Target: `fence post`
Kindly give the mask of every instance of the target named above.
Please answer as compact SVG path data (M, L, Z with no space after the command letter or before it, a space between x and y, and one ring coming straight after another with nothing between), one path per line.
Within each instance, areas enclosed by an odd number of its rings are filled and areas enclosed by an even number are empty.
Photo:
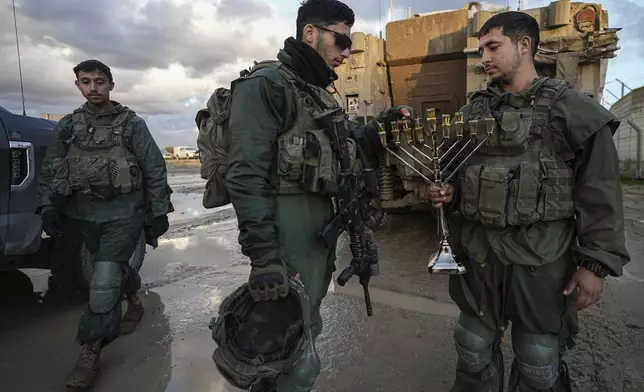
M641 179L640 175L641 171L642 151L642 132L639 126L629 117L626 122L637 132L637 139L636 160L637 158L636 167L636 172L635 179L637 180Z

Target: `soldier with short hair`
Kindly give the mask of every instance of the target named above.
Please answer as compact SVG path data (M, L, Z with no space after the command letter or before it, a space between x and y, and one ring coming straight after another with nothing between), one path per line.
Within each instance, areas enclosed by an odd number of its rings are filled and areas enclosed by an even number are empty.
M503 362L500 347L508 321L512 321L512 343L515 355L510 374L510 391L570 391L570 382L566 366L562 359L565 346L571 347L578 328L577 311L598 302L606 275L620 276L630 258L625 246L622 198L617 152L612 137L620 122L588 95L569 89L562 80L538 76L534 62L540 40L538 22L527 13L513 11L496 14L483 25L479 33L482 63L491 80L486 89L474 93L463 110L465 122L493 117L497 125L492 137L464 166L451 184L430 188L432 203L458 208L461 216L460 228L450 240L455 252L465 263L466 274L450 276L450 295L462 311L453 335L458 358L454 392L499 391L503 389Z
M343 2L336 0L306 0L299 7L296 25L296 37L287 38L275 61L260 62L231 84L230 109L214 113L222 123L229 117L230 141L225 178L214 177L213 183L219 181L220 196L212 199L225 200L224 186L236 212L242 253L250 259L251 270L247 283L225 299L220 310L220 315L211 325L217 348L213 357L220 372L236 387L257 392L277 392L312 391L322 366L315 350L315 341L323 328L320 307L329 287L335 268L337 237L330 240L319 235L348 209L355 211L368 204L364 199L339 202L340 188L356 179L355 194L374 194L373 186L364 185L362 170L380 149L378 134L373 125L368 130L356 122L348 120L335 98L327 89L338 76L333 70L350 56L352 26L355 20L353 11ZM361 259L373 260L376 252L370 230L366 229L350 232L352 250L361 247ZM408 108L395 107L381 114L381 118L398 118L411 115ZM334 130L325 113L334 113L333 122L347 128L347 134ZM372 273L368 266L355 271L356 275ZM353 221L357 227L365 216L357 216Z
M144 308L137 294L142 284L138 272L129 266L128 261L133 253L143 230L146 214L151 217L151 238L157 238L166 232L169 226L167 214L172 211L165 161L144 120L127 107L109 98L115 85L110 68L98 60L86 60L74 67L75 83L87 102L61 119L54 130L55 141L47 150L40 175L39 204L43 230L50 236L63 235L68 227L73 227L81 233L87 248L95 257L94 271L89 286L89 302L80 320L76 339L82 346L80 357L65 384L69 387L91 387L98 372L100 351L123 333L133 331L143 316ZM121 319L121 296L126 298L129 306Z

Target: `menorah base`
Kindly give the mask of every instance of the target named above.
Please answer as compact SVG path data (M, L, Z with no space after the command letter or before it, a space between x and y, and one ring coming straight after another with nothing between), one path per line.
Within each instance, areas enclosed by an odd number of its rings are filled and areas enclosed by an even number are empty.
M428 265L428 269L429 273L434 274L457 275L465 274L466 270L464 266L456 262L454 255L448 242L445 238L439 245L439 250L430 257L430 262Z

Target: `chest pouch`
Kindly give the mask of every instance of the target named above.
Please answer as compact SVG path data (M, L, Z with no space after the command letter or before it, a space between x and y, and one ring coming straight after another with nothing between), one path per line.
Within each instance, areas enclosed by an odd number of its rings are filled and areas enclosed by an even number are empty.
M541 177L541 169L539 163L522 162L519 166L516 177L510 181L510 185L507 220L509 225L528 225L536 222L540 220L543 213L544 204L543 191Z
M303 153L305 139L296 135L290 135L278 138L278 176L288 181L294 182L299 181L302 175Z
M106 126L101 123L80 128L75 133L73 142L66 160L68 171L68 183L70 190L84 193L91 197L101 199L110 199L119 194L126 194L142 188L143 180L141 170L135 157L126 147L124 143L124 128L120 126Z
M118 150L111 160L109 169L111 182L112 187L117 194L126 194L139 189L142 187L143 181L142 174L136 158L127 151L122 145L119 152Z
M531 143L532 112L524 112L506 111L501 116L501 122L496 143L499 151L498 155L516 155L521 154L527 150Z
M502 228L506 226L506 207L510 181L514 174L513 171L505 167L498 167L493 166L489 167L485 167L481 170L479 186L478 208L481 218L481 222L490 227Z
M332 150L330 142L327 136L323 130L307 130L305 138L305 145L303 157L303 175L301 179L302 186L306 191L313 192L317 192L329 195L335 195L338 191L338 162Z
M90 197L101 199L109 199L113 197L114 193L110 182L110 157L101 155L75 155L71 154L67 159L69 171L69 187L72 191L81 192Z

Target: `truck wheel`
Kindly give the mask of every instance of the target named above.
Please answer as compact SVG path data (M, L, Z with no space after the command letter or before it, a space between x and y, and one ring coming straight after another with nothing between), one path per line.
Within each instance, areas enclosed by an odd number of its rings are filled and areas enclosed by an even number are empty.
M33 284L29 276L20 270L9 270L5 271L0 271L0 302L4 304L22 303L31 300L35 297Z
M83 242L75 238L64 237L56 237L52 249L51 271L52 277L50 281L52 288L66 296L71 297L81 297L86 298L89 293L89 285L94 269L94 257L87 249ZM141 231L138 243L129 261L131 267L137 271L141 268L146 252L145 231Z

